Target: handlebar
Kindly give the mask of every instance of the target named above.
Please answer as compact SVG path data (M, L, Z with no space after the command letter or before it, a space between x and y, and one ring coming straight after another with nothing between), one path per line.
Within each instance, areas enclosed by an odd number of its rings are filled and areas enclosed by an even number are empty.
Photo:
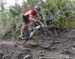
M39 25L34 28L34 30L38 30L40 28L46 27L43 25L44 24L40 25Z

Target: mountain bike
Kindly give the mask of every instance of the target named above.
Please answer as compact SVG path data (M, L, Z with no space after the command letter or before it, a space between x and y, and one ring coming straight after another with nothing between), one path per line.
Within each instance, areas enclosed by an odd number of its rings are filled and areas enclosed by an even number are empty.
M45 27L44 25L44 27L38 23L34 23L33 25L34 25L32 29L33 29L30 33L30 35L28 35L29 30L27 29L25 32L25 34L27 34L26 36L28 41L29 38L31 40L35 39L35 40L40 47L45 48L49 48L53 43L54 37L53 33L49 30L48 31L48 27ZM20 39L18 37L20 33L20 30L17 30L16 33L15 37L17 38L15 39Z

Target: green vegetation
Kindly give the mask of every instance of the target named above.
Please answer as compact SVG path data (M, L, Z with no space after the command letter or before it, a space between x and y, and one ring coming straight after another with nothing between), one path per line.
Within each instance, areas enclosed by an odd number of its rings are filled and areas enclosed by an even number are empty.
M22 17L21 16L23 12L34 7L37 3L38 5L38 3L39 1L42 3L39 4L42 8L41 13L37 16L39 16L40 19L40 16L39 15L41 15L43 20L44 20L45 24L49 25L47 26L51 25L47 23L47 21L51 21L58 22L60 25L62 27L67 25L69 27L75 27L75 21L74 17L72 18L74 19L70 18L70 19L68 18L73 16L75 16L75 2L74 1L66 0L47 0L47 2L45 3L41 1L43 0L26 0L29 1L27 3L23 0L24 1L22 6L21 6L15 4L15 6L11 6L8 11L8 9L5 9L4 5L6 4L2 2L4 1L2 0L1 0L0 5L1 3L0 10L0 21L2 22L3 26L3 28L8 28L12 26L11 24L15 24L17 29L18 27L21 23ZM68 24L65 24L66 23Z

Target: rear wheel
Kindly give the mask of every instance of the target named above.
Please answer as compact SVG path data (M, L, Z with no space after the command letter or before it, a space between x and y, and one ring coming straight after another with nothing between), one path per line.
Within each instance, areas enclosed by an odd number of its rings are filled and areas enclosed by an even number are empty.
M21 39L19 37L21 34L21 30L17 30L15 33L15 39L17 40ZM26 30L24 34L25 40L27 40L25 39L29 37L29 30Z
M53 33L47 29L43 29L36 31L36 39L39 46L43 48L50 48L52 45L54 40Z
M17 30L15 33L15 39L18 40L19 40L19 37L21 30Z

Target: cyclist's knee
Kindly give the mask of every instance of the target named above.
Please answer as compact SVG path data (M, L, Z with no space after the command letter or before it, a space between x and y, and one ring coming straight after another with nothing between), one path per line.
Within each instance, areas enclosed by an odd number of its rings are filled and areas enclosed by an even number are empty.
M24 31L26 27L26 24L22 24L22 26L21 30L23 30Z
M26 27L28 25L26 23L22 23L22 27Z

